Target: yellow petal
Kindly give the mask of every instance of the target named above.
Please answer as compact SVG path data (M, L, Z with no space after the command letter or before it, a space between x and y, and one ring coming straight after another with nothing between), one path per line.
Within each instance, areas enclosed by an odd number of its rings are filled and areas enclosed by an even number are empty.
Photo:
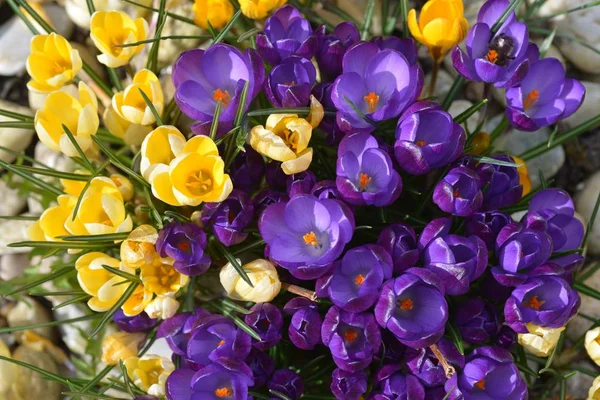
M296 159L283 162L280 166L285 174L290 175L298 173L307 170L311 163L312 162L313 152L312 148L308 148L301 152Z

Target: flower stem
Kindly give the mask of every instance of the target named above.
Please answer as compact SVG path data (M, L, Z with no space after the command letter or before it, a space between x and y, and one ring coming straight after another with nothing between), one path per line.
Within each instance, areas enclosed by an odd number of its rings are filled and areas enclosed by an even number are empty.
M433 95L437 80L439 68L439 63L437 63L434 59L434 61L431 78L429 88L428 97L434 96Z
M315 302L317 301L317 296L315 292L298 286L283 282L281 284L283 289L284 289L291 293L307 298L312 301Z
M435 343L434 345L429 346L430 349L438 360L444 369L446 377L446 378L450 379L455 373L456 372L453 366L449 364L449 363L445 357L441 352Z

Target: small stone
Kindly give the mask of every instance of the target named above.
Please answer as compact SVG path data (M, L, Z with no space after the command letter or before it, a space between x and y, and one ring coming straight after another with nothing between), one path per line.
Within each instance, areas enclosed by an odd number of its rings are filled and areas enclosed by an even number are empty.
M16 303L16 304L8 313L7 320L10 327L15 327L45 323L52 321L52 317L49 311L34 299L29 297L24 297ZM52 340L55 336L52 327L46 327L44 328L37 328L33 330L36 333Z
M600 194L600 172L596 172L596 173L583 182L583 189L575 195L575 200L576 210L585 218L589 221L593 212L597 199ZM600 218L597 218L588 237L588 250L592 255L600 255ZM599 289L600 289L600 272L597 276Z
M24 271L30 264L29 256L25 253L20 254L6 254L0 257L0 280L7 281L17 277L21 277Z
M4 180L0 180L0 215L15 216L21 212L25 206L26 202L26 198L23 197L18 194L18 190L10 188Z
M469 100L455 100L450 107L448 111L452 116L454 119L459 115L474 105ZM466 126L470 129L474 129L476 128L480 118L480 113L481 112L477 111L466 120Z
M158 59L160 69L161 68L172 65L182 52L192 48L197 48L202 39L184 39L182 40L166 40L162 42L159 48ZM167 18L162 34L164 36L176 35L195 36L201 35L203 32L201 28L195 25L187 24L172 18ZM174 1L175 4L170 6L170 11L180 15L194 15L192 2Z
M31 142L34 133L33 129L0 128L0 146L6 147L14 151L21 152L27 148ZM0 100L0 109L25 115L32 116L33 114L30 109L4 100ZM8 163L12 163L16 159L15 155L0 150L0 159ZM14 119L3 116L0 116L0 122L16 121Z
M83 29L88 30L90 29L90 14L86 0L65 0L64 8L68 17L74 24ZM92 0L96 11L101 11L116 10L125 11L133 18L144 17L151 11L138 6L130 4L121 0ZM138 3L148 6L152 5L152 0L139 0Z
M90 332L93 324L89 321L82 321L69 324L61 324L59 328L62 340L70 351L85 358L87 354L88 338L81 332ZM54 316L56 320L64 320L82 317L89 314L89 309L87 313L84 310L84 306L74 304L59 308L54 311ZM63 296L59 299L54 299L53 304L55 306L67 300L69 300Z
M538 10L537 15L542 16L550 16L559 13L563 12L569 9L569 5L567 4L568 0L545 0L542 5ZM565 17L561 15L555 19L562 19Z
M439 99L443 99L446 95L450 89L455 79L447 72L443 69L439 68L438 75L436 84L435 89L433 95ZM432 73L431 72L426 75L424 79L424 83L422 93L422 97L428 97Z

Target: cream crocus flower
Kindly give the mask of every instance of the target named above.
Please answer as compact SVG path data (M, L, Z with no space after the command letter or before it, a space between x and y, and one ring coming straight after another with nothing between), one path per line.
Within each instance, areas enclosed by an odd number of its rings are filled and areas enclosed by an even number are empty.
M102 344L102 352L101 361L108 365L116 365L121 361L125 362L129 358L137 356L140 346L147 336L143 333L137 333L115 332L104 337Z
M153 226L144 224L131 231L127 239L121 243L120 252L121 261L127 268L138 269L146 265L152 264L159 258L160 258L155 248L155 244L158 237L158 232Z
M126 290L128 285L123 283L126 279L107 270L102 266L108 266L112 268L133 274L134 270L121 266L120 261L101 252L90 252L78 258L75 265L77 272L77 277L79 284L83 291L93 297L88 302L88 306L94 311L99 312L103 312L108 310L115 305Z
M112 68L116 68L128 64L132 57L142 50L144 44L133 46L122 47L125 45L139 42L147 39L149 30L148 23L142 18L138 18L134 20L126 13L121 11L97 11L91 16L90 27L90 37L95 45L102 54L97 57L100 63Z
M153 105L158 114L162 113L164 105L164 101L163 92L158 79L152 71L146 69L142 69L136 73L131 84L126 87L124 91L118 93L113 96L111 106L115 113L121 118L131 124L147 126L156 122L154 115L141 94L139 90L143 91Z
M37 35L32 38L30 46L31 51L26 64L27 72L32 78L27 85L30 90L42 93L48 93L59 89L72 81L82 68L82 60L77 50L72 48L69 42L63 37L55 33L51 33L47 35Z
M226 292L228 297L237 300L250 301L258 303L272 301L279 293L281 289L281 285L276 268L268 261L262 259L258 259L242 266L253 285L252 287L242 279L240 275L231 263L226 264L220 271L220 281Z
M527 351L536 356L541 357L548 357L557 344L563 330L565 330L565 327L555 328L545 328L531 324L527 324L526 326L529 332L525 334L518 334L518 343L523 346Z
M268 117L265 128L262 125L253 127L250 133L250 144L257 152L274 160L282 162L281 167L285 174L289 175L305 171L311 165L313 154L313 149L308 147L309 142L312 134L312 126L308 121L293 114L273 114Z
M72 134L84 153L91 154L96 150L91 136L96 134L99 126L98 107L96 96L84 82L79 82L77 98L63 91L57 91L50 93L44 102L43 107L36 112L34 120L35 129L40 141L52 150L59 151L70 157L77 157L79 154L66 133L63 124Z
M110 178L104 177L96 177L91 180L90 185L82 197L81 203L74 221L71 217L67 218L65 225L66 229L73 235L89 235L106 234L131 231L133 227L131 216L127 214L122 193L117 186Z
M160 165L161 169L168 168L170 162L182 153L186 144L186 140L183 134L174 126L163 125L155 129L145 137L141 147L141 152L140 171L144 178L149 181L149 178L155 168Z
M133 198L134 194L134 188L132 182L126 177L122 175L118 174L113 174L109 176L121 193L125 202L129 201Z
M163 296L158 296L147 305L144 311L147 313L150 318L156 319L160 319L164 320L173 317L177 312L179 308L179 302L171 295L167 295Z
M124 364L128 375L132 382L140 389L152 396L160 397L161 398L165 396L165 387L166 381L170 374L175 370L175 366L169 359L155 355L145 355L139 358L137 357L132 357L125 360Z
M597 376L594 380L588 392L587 400L600 400L600 376Z
M586 332L584 343L587 352L590 358L598 365L600 365L600 326L590 330Z

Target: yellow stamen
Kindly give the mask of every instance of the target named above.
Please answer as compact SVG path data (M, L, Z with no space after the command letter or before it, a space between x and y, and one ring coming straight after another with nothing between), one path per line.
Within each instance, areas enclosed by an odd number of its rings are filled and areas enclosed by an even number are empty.
M317 240L316 235L313 231L310 232L302 236L305 242L305 244L309 244L313 246L314 247L318 246L321 243Z
M428 144L426 143L428 142L421 140L420 140L416 142L416 145L420 147L422 147Z
M220 340L217 346L218 347L219 347L226 343L224 340Z
M233 392L230 388L222 387L224 388L219 388L215 390L215 395L218 397L222 398L231 396L233 393Z
M475 384L476 387L481 390L485 390L486 387L485 380L486 379L482 379L478 381Z
M361 173L359 179L359 185L360 189L364 191L372 179L370 176L364 173Z
M356 276L354 280L355 284L358 286L362 285L363 281L364 283L365 277L361 274L360 274Z
M410 310L412 309L414 305L412 299L405 299L401 301L400 302L400 308L403 310Z
M461 199L462 198L459 191L457 190L459 189L455 189L453 192L454 197L458 199Z
M223 91L219 88L217 88L217 89L213 91L213 98L216 102L221 101L223 107L227 107L231 100L231 97L227 90Z
M534 88L527 96L524 100L523 102L523 106L525 110L526 110L532 107L538 103L540 94L539 90L535 89Z
M541 307L545 302L546 301L541 301L539 300L537 295L534 295L525 305L530 308L535 309L533 310L539 311Z
M371 92L366 96L364 96L364 100L368 105L369 109L369 113L373 113L376 109L379 101L379 96L374 93L375 92Z
M350 330L345 331L343 335L346 342L352 343L357 339L358 335L358 333L354 330L350 329Z
M490 62L495 64L498 60L498 57L499 55L497 51L493 49L490 49L486 56L485 55L486 60Z
M190 246L189 242L185 241L178 243L177 246L178 249L184 251L188 251Z

